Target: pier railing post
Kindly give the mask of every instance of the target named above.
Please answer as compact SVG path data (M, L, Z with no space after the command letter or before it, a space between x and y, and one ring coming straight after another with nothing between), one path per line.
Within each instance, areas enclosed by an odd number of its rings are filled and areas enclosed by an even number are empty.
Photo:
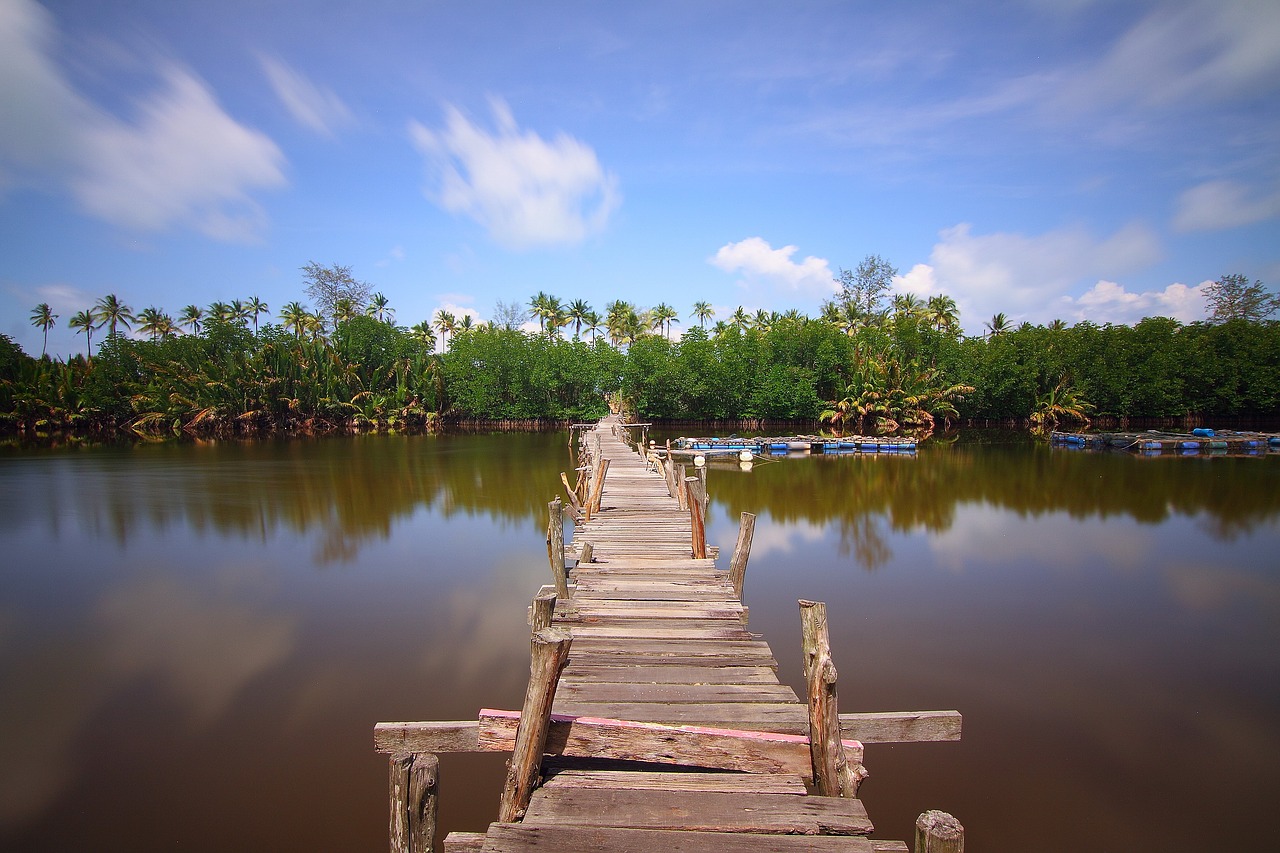
M964 853L964 829L957 819L947 813L935 810L930 810L923 813L917 818L916 825L914 853Z
M533 634L550 627L552 623L557 597L556 593L547 590L536 595L532 601L531 618L531 629Z
M563 599L567 600L569 595L564 557L563 524L562 503L558 497L548 504L549 515L547 544L550 566L558 596Z
M390 756L390 853L433 853L438 810L439 759L435 754L418 753Z
M701 480L697 477L687 477L684 481L685 486L686 502L690 512L692 536L692 555L694 559L705 559L707 554L705 528L704 499L701 493L703 487Z
M836 685L837 673L831 657L825 603L800 599L799 604L802 622L804 660L807 683L810 747L814 787L821 796L856 797L859 773L848 766L841 738Z
M756 518L755 514L747 512L742 512L740 518L740 525L736 545L730 563L730 579L738 599L742 598L746 570L753 538Z
M604 482L610 465L610 460L606 458L601 458L597 463L595 478L592 485L591 494L589 502L589 513L598 513L600 510Z
M546 629L532 635L530 676L500 804L498 822L509 823L519 821L527 809L538 780L549 727L551 710L561 671L567 662L572 639L567 632L554 629Z

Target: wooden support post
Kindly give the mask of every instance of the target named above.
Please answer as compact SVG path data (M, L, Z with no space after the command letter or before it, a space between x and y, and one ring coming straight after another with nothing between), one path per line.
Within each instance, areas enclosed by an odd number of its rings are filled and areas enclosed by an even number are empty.
M533 635L551 626L558 594L546 588L537 594L532 601L531 620L531 628Z
M705 559L707 554L705 527L704 502L701 493L702 485L699 477L688 477L684 479L686 498L691 518L692 540L692 555L694 559Z
M666 440L666 454L664 458L664 476L669 493L674 498L678 498L678 490L674 476L674 461L671 453L672 449L671 439Z
M931 810L923 813L917 818L916 825L914 853L964 853L964 828L951 814L935 810Z
M583 543L580 554L579 564L590 564L593 560L593 543L588 541Z
M392 755L390 759L390 853L433 853L438 809L439 760L435 754L420 753Z
M592 490L590 502L590 506L591 512L599 513L601 504L603 487L605 479L610 463L609 459L601 458L597 464L596 477Z
M825 603L800 599L799 604L802 622L803 648L807 685L810 747L815 790L823 796L855 797L862 768L849 768L841 741L836 684L837 672L831 657Z
M569 633L547 628L532 637L530 677L499 809L498 821L506 823L517 822L523 817L538 781L550 723L551 710L561 671L567 662L571 639Z
M563 599L568 600L569 594L565 568L563 534L562 505L558 497L548 504L549 515L547 544L550 566L558 596Z
M570 503L574 508L575 512L581 512L581 503L574 488L570 486L566 472L561 472L560 477L568 496Z
M677 494L679 502L679 507L681 511L689 511L688 494L685 482L687 477L686 466L682 464L675 465L675 483L677 487Z
M742 599L746 570L753 538L756 518L755 514L747 512L742 512L740 518L740 525L736 545L730 563L729 572L731 581L737 598Z

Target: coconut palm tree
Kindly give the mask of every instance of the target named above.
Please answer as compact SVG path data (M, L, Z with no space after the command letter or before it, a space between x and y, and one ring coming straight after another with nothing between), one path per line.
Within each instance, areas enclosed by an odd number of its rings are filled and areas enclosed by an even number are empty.
M620 300L616 300L607 305L605 322L607 331L611 341L615 346L620 346L625 339L634 338L635 328L639 326L639 319L633 304Z
M530 301L530 313L539 320L539 324L540 332L546 332L546 321L553 311L552 307L553 299L556 306L560 306L558 298L549 295L540 290Z
M899 316L910 318L914 318L924 313L924 304L913 294L907 293L905 294L898 294L893 297L892 306L894 313Z
M952 297L943 294L939 294L929 298L926 307L926 316L931 325L939 332L954 332L959 326L957 304Z
M151 306L140 312L136 318L140 323L139 331L149 335L153 341L158 337L166 326L165 320L168 320L168 326L172 326L172 321L163 314L158 308Z
M93 328L96 328L96 320L94 314L88 310L83 310L73 315L69 320L69 327L75 329L82 329L86 335L88 357L92 356L91 340Z
M580 339L581 330L588 316L592 310L590 305L585 300L577 299L570 302L566 309L566 315L569 321L573 322L575 325L574 340Z
M764 309L758 309L756 313L750 318L749 325L763 333L767 333L772 327L775 319L774 315Z
M360 313L354 301L347 298L340 298L335 301L333 309L333 319L335 331L339 324L349 321Z
M1073 387L1069 376L1062 375L1055 386L1043 394L1037 394L1034 409L1029 418L1035 430L1042 431L1049 431L1055 428L1061 421L1082 423L1086 428L1091 422L1088 415L1095 408L1079 390Z
M660 332L664 332L665 336L669 339L670 335L670 325L674 322L678 322L678 314L673 307L663 301L653 308L650 313L652 325L654 329Z
M234 299L230 305L230 312L232 321L246 327L250 317L250 310L246 304L238 299Z
M390 322L394 321L394 311L388 307L389 303L389 299L381 292L376 292L370 298L370 302L366 310L369 315L380 321Z
M1004 312L997 312L985 325L988 330L988 338L994 338L1007 332L1009 328L1008 319Z
M428 321L422 321L411 327L411 337L418 342L429 351L434 350L437 339Z
M252 317L255 334L259 331L259 314L269 313L269 306L258 297L254 296L249 299L246 308Z
M562 304L558 298L553 296L549 298L545 308L545 331L549 337L558 337L560 330L567 325L570 321L566 306Z
M707 321L714 317L715 313L710 303L705 301L699 301L694 303L693 310L694 317L698 320L700 327L705 329L705 325Z
M582 322L585 329L591 333L592 337L592 344L596 343L598 333L602 327L603 320L597 311L591 310L584 315Z
M751 317L740 304L729 319L729 324L740 330L744 329L750 325L752 321Z
M1049 331L1056 332L1061 332L1066 330L1067 326L1065 322L1061 319L1055 319L1047 327Z
M443 309L439 309L436 314L433 325L441 334L442 346L447 350L448 336L456 332L457 328L457 319L453 314Z
M192 333L198 335L200 331L201 321L204 315L203 309L193 304L183 308L179 320L179 325L186 326L192 330Z
M47 336L49 328L55 325L55 322L59 315L53 313L48 303L40 303L31 313L31 323L43 330L42 358L45 357L47 350Z
M281 310L279 316L286 329L292 329L295 333L295 337L300 339L303 333L307 328L307 320L309 313L307 309L296 300L285 305Z
M126 330L131 329L131 323L136 319L128 306L122 303L115 294L108 294L99 300L94 309L94 314L100 326L106 324L109 328L109 335L115 335L119 326L123 325Z
M231 323L234 319L234 314L232 306L225 302L219 301L215 301L208 306L207 313L210 318L222 322Z

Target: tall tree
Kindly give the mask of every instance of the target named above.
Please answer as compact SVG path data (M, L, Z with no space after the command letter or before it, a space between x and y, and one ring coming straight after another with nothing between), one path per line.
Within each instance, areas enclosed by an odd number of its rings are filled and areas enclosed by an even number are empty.
M1241 274L1223 275L1219 280L1205 286L1203 291L1211 322L1218 323L1239 319L1256 322L1265 319L1280 309L1280 297L1269 293L1259 279L1249 285L1247 277Z
M201 321L204 315L203 309L193 304L183 307L178 323L191 329L192 333L197 335L200 333Z
M280 312L279 316L286 329L293 329L296 338L300 338L308 325L307 321L309 314L308 309L295 300L283 306Z
M670 337L670 324L678 321L678 314L674 308L663 301L656 306L651 311L652 320L655 325L654 328L664 333L666 337Z
M585 300L579 299L575 299L567 306L566 313L567 318L575 324L574 339L576 340L580 339L581 330L588 316L591 312L591 306Z
M257 296L253 296L249 300L246 307L252 316L255 334L259 331L259 314L269 313L269 306Z
M339 300L346 300L356 313L363 312L371 290L371 284L356 279L352 274L351 267L335 264L323 266L314 262L309 262L301 268L307 295L318 306L317 311L322 318L333 319Z
M751 325L751 317L740 304L730 317L729 324L741 330Z
M87 355L92 358L92 332L96 325L96 319L94 314L88 310L82 310L73 315L69 320L69 326L74 329L78 329L83 330L86 335L87 343Z
M369 315L380 321L390 322L394 320L394 310L389 308L389 300L381 291L373 294L370 298L369 304L366 310Z
M710 303L705 301L699 301L694 303L693 310L693 315L698 321L700 327L705 329L705 325L708 320L714 317L715 313Z
M118 326L123 325L127 331L131 327L131 323L136 319L128 306L122 303L114 293L102 297L95 306L94 313L99 325L109 325L109 335L116 335Z
M841 268L838 280L840 287L839 300L853 305L866 315L875 319L883 314L883 299L892 286L893 279L898 273L898 269L880 256L872 254L865 257L853 271Z
M413 338L421 344L428 351L434 350L437 339L428 321L422 321L413 326L410 331Z
M498 328L513 330L518 328L528 319L528 313L517 303L507 303L500 300L495 304L493 319L493 325Z
M136 318L140 323L139 331L149 335L153 341L163 333L165 329L172 326L172 320L165 315L155 306L151 306L140 312Z
M40 303L31 313L31 323L43 330L42 359L47 351L47 337L49 328L54 325L59 316L53 313L48 303Z
M457 331L457 319L453 314L443 309L439 309L435 315L434 326L441 334L441 338L442 346L447 350L449 335Z
M1009 331L1009 326L1008 319L1004 312L998 312L990 320L985 323L988 333L988 338L995 338Z
M926 316L929 322L938 332L955 332L959 327L959 316L956 301L951 297L944 294L938 294L929 298L926 305Z

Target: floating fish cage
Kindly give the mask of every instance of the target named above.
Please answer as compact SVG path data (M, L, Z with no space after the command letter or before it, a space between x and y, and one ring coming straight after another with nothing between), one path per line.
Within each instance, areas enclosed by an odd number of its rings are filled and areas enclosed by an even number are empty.
M792 455L844 455L878 453L915 453L918 447L915 440L897 438L853 436L838 439L814 436L792 436L788 437L732 438L679 438L672 442L672 455L687 456L701 455L711 458L719 456L740 456L745 451L757 456L776 457Z
M1093 450L1116 449L1150 456L1163 454L1189 456L1204 454L1211 455L1263 455L1269 452L1280 452L1280 434L1270 433L1229 431L1198 428L1188 433L1172 433L1153 430L1137 433L1119 432L1097 433L1078 433L1052 432L1050 438L1053 445L1064 448Z

